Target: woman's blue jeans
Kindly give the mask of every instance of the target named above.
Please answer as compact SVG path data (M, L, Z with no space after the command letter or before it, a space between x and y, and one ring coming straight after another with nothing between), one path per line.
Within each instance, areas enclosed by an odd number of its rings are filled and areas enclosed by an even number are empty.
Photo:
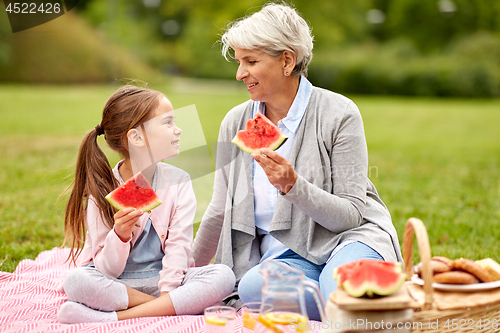
M317 284L326 303L331 292L337 289L336 280L333 279L333 269L345 263L361 259L374 259L383 260L379 253L363 243L359 242L354 242L345 246L336 253L327 264L319 265L314 264L289 250L274 259L289 265L290 266L299 269L305 273L305 279ZM261 301L261 291L263 284L263 277L259 272L260 264L248 271L242 278L239 283L238 288L239 297L243 303L250 302ZM309 292L305 292L305 299L308 315L311 320L320 320L320 315L313 297Z

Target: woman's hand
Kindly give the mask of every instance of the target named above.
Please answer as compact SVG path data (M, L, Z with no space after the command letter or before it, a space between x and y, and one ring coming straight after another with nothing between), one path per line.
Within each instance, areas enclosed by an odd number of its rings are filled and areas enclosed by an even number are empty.
M263 168L271 184L276 188L286 194L292 188L296 181L298 176L289 161L276 152L266 148L262 148L261 151L262 155L256 154L251 155L254 160Z
M114 230L115 232L123 242L128 241L132 234L132 232L138 220L143 213L142 211L134 208L126 208L118 211L114 216Z

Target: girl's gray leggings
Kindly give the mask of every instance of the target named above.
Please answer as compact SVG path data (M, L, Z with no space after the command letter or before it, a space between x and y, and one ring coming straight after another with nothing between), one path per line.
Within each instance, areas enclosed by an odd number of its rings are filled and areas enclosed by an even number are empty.
M156 297L161 296L158 288L159 276L150 278L134 279L118 279L107 275L95 268L87 267L80 267L70 271L64 281L63 287L70 301L79 302L91 308L104 311L115 311L128 309L128 296L126 286ZM220 264L212 264L206 266L189 268L180 286L168 293L170 297L177 315L192 315L201 314L205 308L219 303L234 290L235 278L233 271L227 266Z

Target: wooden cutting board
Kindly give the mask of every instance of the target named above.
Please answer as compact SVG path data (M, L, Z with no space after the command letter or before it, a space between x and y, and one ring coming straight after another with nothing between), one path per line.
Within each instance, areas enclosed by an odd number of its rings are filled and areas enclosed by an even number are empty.
M409 294L405 285L403 285L396 293L386 296L374 298L368 298L362 297L358 298L350 296L343 289L338 289L330 294L330 300L337 305L339 309L354 311L379 311L405 309L410 308L413 300Z
M319 333L364 333L368 332L379 333L411 333L411 327L404 324L413 322L414 316L414 309L404 309L380 311L352 311L340 309L330 299L326 304L325 311L326 317L323 321Z

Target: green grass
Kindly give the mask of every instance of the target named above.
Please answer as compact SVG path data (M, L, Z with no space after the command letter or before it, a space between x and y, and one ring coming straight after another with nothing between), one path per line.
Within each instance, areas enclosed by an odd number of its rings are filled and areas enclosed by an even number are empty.
M391 213L401 241L406 219L412 216L420 217L427 226L433 254L476 259L490 256L500 262L500 129L500 100L425 99L392 97L349 96L357 103L363 116L369 151L370 177ZM63 218L66 195L58 201L58 197L71 182L76 154L81 138L100 121L103 104L115 88L110 86L56 86L0 85L0 270L12 272L21 259L34 259L39 252L62 245L63 236ZM220 122L229 108L249 98L245 91L227 89L211 90L189 89L180 91L167 86L156 88L166 93L176 109L195 103L207 143L216 141ZM211 198L212 175L193 180L198 202L196 221L199 221ZM188 141L189 121L180 125L186 135L180 139ZM113 166L120 157L106 149ZM206 83L213 88L216 83ZM100 140L101 148L106 144Z
M371 178L391 212L395 225L401 237L406 219L413 215L423 220L428 230L432 253L455 257L468 257L474 259L490 256L498 260L500 251L500 129L500 100L418 99L396 98L359 98L358 102L364 118L370 156L370 165L375 167ZM372 176L378 168L378 177Z

